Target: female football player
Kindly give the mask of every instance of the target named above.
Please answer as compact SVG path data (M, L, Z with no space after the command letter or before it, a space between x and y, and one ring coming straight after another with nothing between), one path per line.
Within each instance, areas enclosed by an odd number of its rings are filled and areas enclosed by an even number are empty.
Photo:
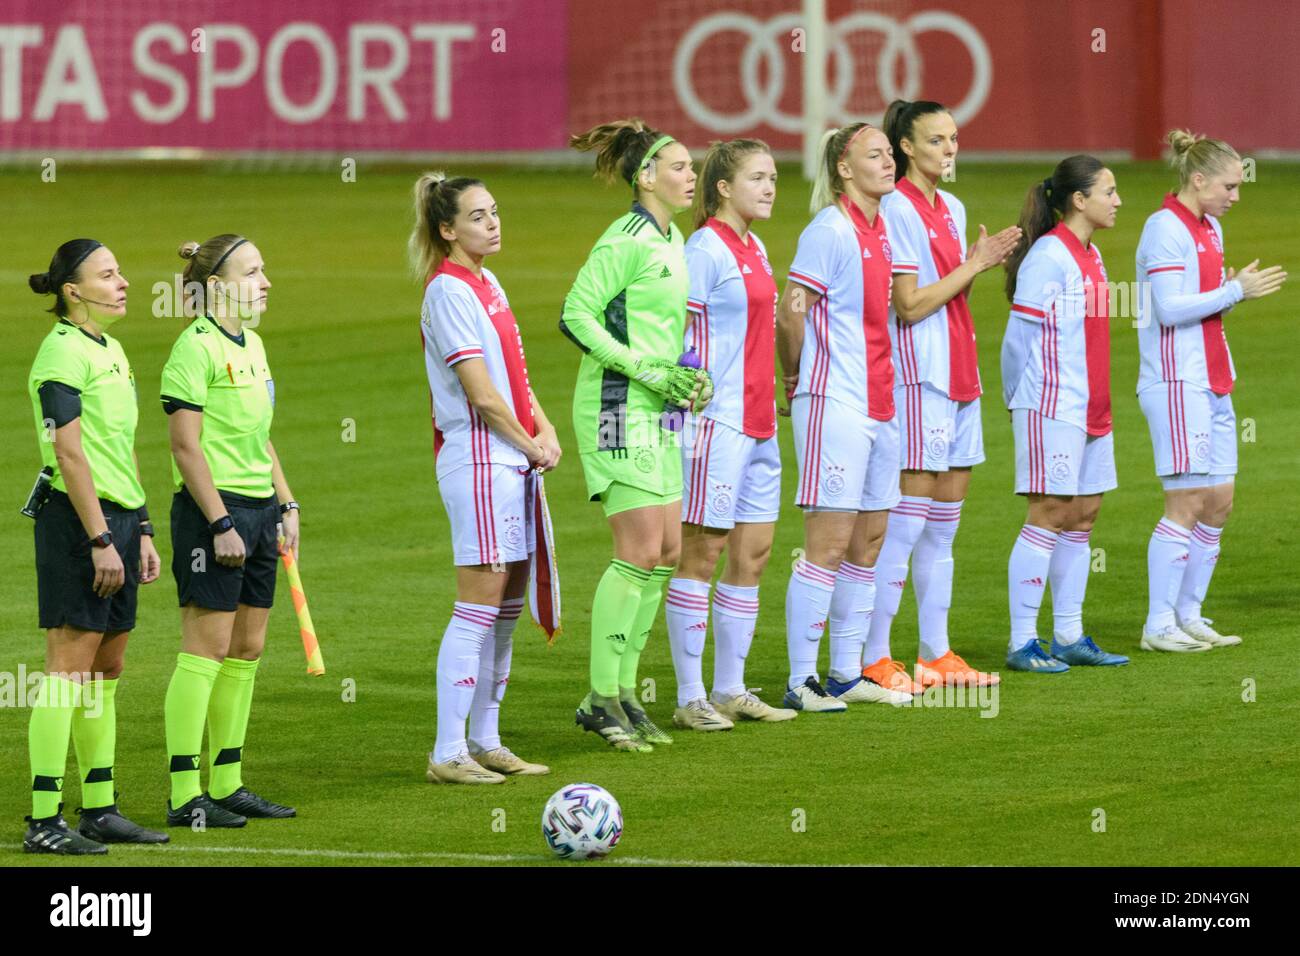
M38 294L56 296L52 310L57 320L41 344L29 377L29 391L49 491L34 517L40 627L46 629L45 675L29 723L32 806L24 841L25 852L79 855L107 853L104 843L167 843L167 835L140 827L118 812L113 773L116 737L116 695L128 640L136 621L137 588L158 578L160 568L133 446L138 410L134 376L121 344L106 331L126 315L128 283L111 251L96 240L76 238L58 247L46 272L29 277L29 287ZM62 789L69 737L74 741L83 806L77 832L70 831L62 816Z
M790 671L785 706L813 712L843 712L848 702L875 700L909 702L912 696L862 676L862 650L875 590L875 566L891 508L899 502L899 446L894 404L894 376L887 328L892 251L880 200L894 189L895 164L886 134L864 123L854 123L824 134L811 206L814 218L802 232L777 315L777 345L793 420L799 476L796 504L804 509L805 549L792 572L785 601ZM817 665L821 636L829 619L831 638L830 679L825 690L818 679Z
M769 556L780 505L780 453L776 436L774 352L776 285L763 243L750 227L755 221L770 219L778 174L768 146L760 141L745 139L714 143L704 158L701 183L695 194L695 232L684 246L689 276L687 344L711 375L715 394L707 409L687 423L692 432L683 443L682 561L664 602L678 689L675 726L706 731L730 729L734 720L781 721L797 716L794 710L771 708L745 687L744 664L753 638L758 609L758 585ZM712 599L715 645L712 698L705 697L701 660L708 626L710 587L716 565L725 549L726 567Z
M1004 399L1011 412L1016 452L1016 493L1028 496L1028 516L1009 559L1010 641L1007 664L1010 669L1046 673L1065 672L1072 665L1120 665L1129 658L1104 652L1082 630L1082 610L1091 560L1089 538L1105 492L1116 488L1109 380L1109 296L1101 254L1091 239L1097 230L1113 227L1121 203L1113 173L1094 157L1076 154L1060 162L1051 175L1030 188L1019 220L1023 235L1007 263L1006 292L1011 308L1001 354ZM1047 582L1051 583L1055 624L1050 656L1038 643L1037 616Z
M1161 209L1147 219L1137 250L1137 276L1149 292L1150 312L1139 326L1140 372L1137 394L1150 428L1157 473L1164 487L1165 508L1148 546L1149 608L1140 643L1142 649L1176 652L1201 651L1240 643L1240 636L1220 634L1202 614L1202 607L1220 551L1220 535L1232 508L1237 458L1236 420L1231 397L1235 376L1222 318L1236 303L1269 295L1279 289L1287 276L1280 266L1259 270L1257 260L1238 271L1224 269L1221 217L1238 201L1243 172L1240 156L1226 143L1174 129L1168 136L1172 164L1179 177L1178 193L1166 196Z
M597 241L565 300L560 328L583 351L573 405L574 422L589 500L600 501L613 533L614 556L598 584L592 603L590 692L577 709L576 723L619 750L647 751L672 739L648 718L635 693L638 662L680 552L682 478L677 408L701 409L710 397L709 372L678 365L685 327L688 280L682 237L671 218L691 205L696 180L689 153L681 143L633 118L597 126L570 140L575 150L596 151L596 173L608 181L620 179L632 189L631 210L617 219Z
M512 658L512 634L523 607L532 553L537 543L534 469L549 470L559 462L560 450L556 434L531 389L518 326L500 284L483 262L501 249L501 226L495 199L480 180L426 172L414 188L415 226L408 241L413 273L426 284L421 321L426 369L432 399L438 488L450 521L458 597L439 649L437 668L437 739L425 774L431 783L502 783L507 775L548 774L547 766L525 762L501 743L498 723Z

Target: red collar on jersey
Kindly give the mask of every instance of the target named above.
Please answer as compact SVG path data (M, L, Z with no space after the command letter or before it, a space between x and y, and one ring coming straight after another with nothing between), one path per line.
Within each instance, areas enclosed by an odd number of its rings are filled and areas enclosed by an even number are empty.
M743 240L730 224L716 217L709 217L705 224L706 228L712 228L728 246L739 249L746 253L751 252L754 248L754 243L752 239L752 233L748 233Z
M445 273L465 281L473 286L481 286L486 287L488 284L486 279L480 275L476 276L472 271L446 257L434 272L434 276Z
M937 210L942 200L936 188L934 202L930 201L920 189L909 179L905 177L895 182L897 190L915 201L919 201Z
M1091 241L1086 249L1077 236L1061 221L1046 234L1056 235L1076 257L1081 257L1095 249Z
M883 228L883 218L878 208L874 222L868 222L862 209L846 195L841 195L840 200L842 207L846 212L855 228L860 232L879 234Z
M1161 208L1171 210L1191 230L1202 229L1206 227L1206 220L1203 214L1200 218L1195 216L1189 208L1178 199L1174 192L1167 194Z

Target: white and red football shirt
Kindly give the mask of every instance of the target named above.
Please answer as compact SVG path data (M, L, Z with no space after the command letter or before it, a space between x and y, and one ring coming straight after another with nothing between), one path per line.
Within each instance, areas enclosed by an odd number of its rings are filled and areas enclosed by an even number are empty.
M894 377L888 329L889 292L892 275L892 252L884 215L878 211L874 221L869 223L859 206L842 196L837 204L821 210L801 234L789 279L821 295L816 305L805 313L805 329L796 394L831 398L880 421L891 421L896 413L893 399Z
M760 440L776 433L775 390L775 309L778 289L763 244L751 230L743 241L729 224L712 217L684 244L689 280L687 306L692 321L685 337L686 348L695 348L703 367L713 375L714 397L700 414Z
M982 395L973 318L965 290L925 318L912 323L901 322L891 308L890 332L893 358L900 385L929 384L956 401L970 401ZM882 198L881 209L888 219L894 274L916 274L918 289L936 283L966 260L966 213L958 198L943 190L937 190L933 206L911 180L901 179L895 190Z
M444 260L426 285L421 318L421 335L431 396L437 475L465 465L501 464L527 468L527 456L492 431L471 406L453 366L475 357L484 360L491 381L528 433L536 434L526 363L518 327L502 289L493 274L484 267L481 278L451 260Z
M1040 237L1027 252L1018 269L1015 293L1001 353L1004 398L1009 409L1026 408L1086 430L1089 435L1100 436L1111 432L1112 418L1109 384L1109 301L1106 274L1099 250L1091 242L1086 250L1077 238L1062 222Z
M1223 326L1222 314L1243 298L1240 282L1224 282L1222 231L1217 219L1207 214L1199 219L1170 193L1159 210L1146 220L1136 254L1137 275L1144 294L1139 296L1139 349L1140 353L1139 392L1164 381L1183 381L1222 395L1231 393L1236 375ZM1140 314L1148 304L1150 314Z

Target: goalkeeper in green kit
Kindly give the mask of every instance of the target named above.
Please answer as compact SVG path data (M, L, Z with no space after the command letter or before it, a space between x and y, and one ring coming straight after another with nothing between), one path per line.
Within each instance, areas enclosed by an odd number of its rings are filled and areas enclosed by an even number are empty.
M696 177L686 147L633 119L601 125L571 139L571 147L597 151L597 176L629 183L633 192L632 210L615 221L597 241L565 300L560 328L583 352L574 399L574 423L589 499L601 503L614 535L614 556L598 584L592 604L590 692L579 706L575 722L619 750L647 751L673 740L650 720L636 697L638 663L680 551L682 472L679 434L684 411L699 411L713 395L708 372L678 364L685 333L688 282L682 235L670 219L691 205Z

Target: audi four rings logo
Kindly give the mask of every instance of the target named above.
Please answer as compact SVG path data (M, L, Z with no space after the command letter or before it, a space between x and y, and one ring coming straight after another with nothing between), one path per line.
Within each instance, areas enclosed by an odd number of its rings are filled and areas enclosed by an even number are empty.
M763 125L788 133L802 132L801 115L782 111L779 106L784 92L787 72L781 41L790 38L794 30L803 27L802 17L793 13L778 15L764 22L748 14L727 11L705 17L693 25L683 37L674 55L673 80L680 103L694 122L719 133L739 133ZM973 67L971 86L962 101L950 111L959 127L979 113L988 98L993 73L989 49L979 31L961 16L945 11L920 11L900 23L882 14L861 10L827 25L828 58L833 65L833 78L828 91L828 119L839 125L861 121L878 124L884 113L857 115L849 113L847 102L853 88L856 63L845 38L857 32L878 33L885 39L876 63L876 89L885 104L895 99L916 100L920 95L923 69L915 37L926 32L949 33L965 46ZM719 33L738 33L748 39L740 60L740 83L746 107L738 112L722 112L707 105L696 92L692 69L697 51L707 41ZM766 82L760 78L760 64L766 64Z

